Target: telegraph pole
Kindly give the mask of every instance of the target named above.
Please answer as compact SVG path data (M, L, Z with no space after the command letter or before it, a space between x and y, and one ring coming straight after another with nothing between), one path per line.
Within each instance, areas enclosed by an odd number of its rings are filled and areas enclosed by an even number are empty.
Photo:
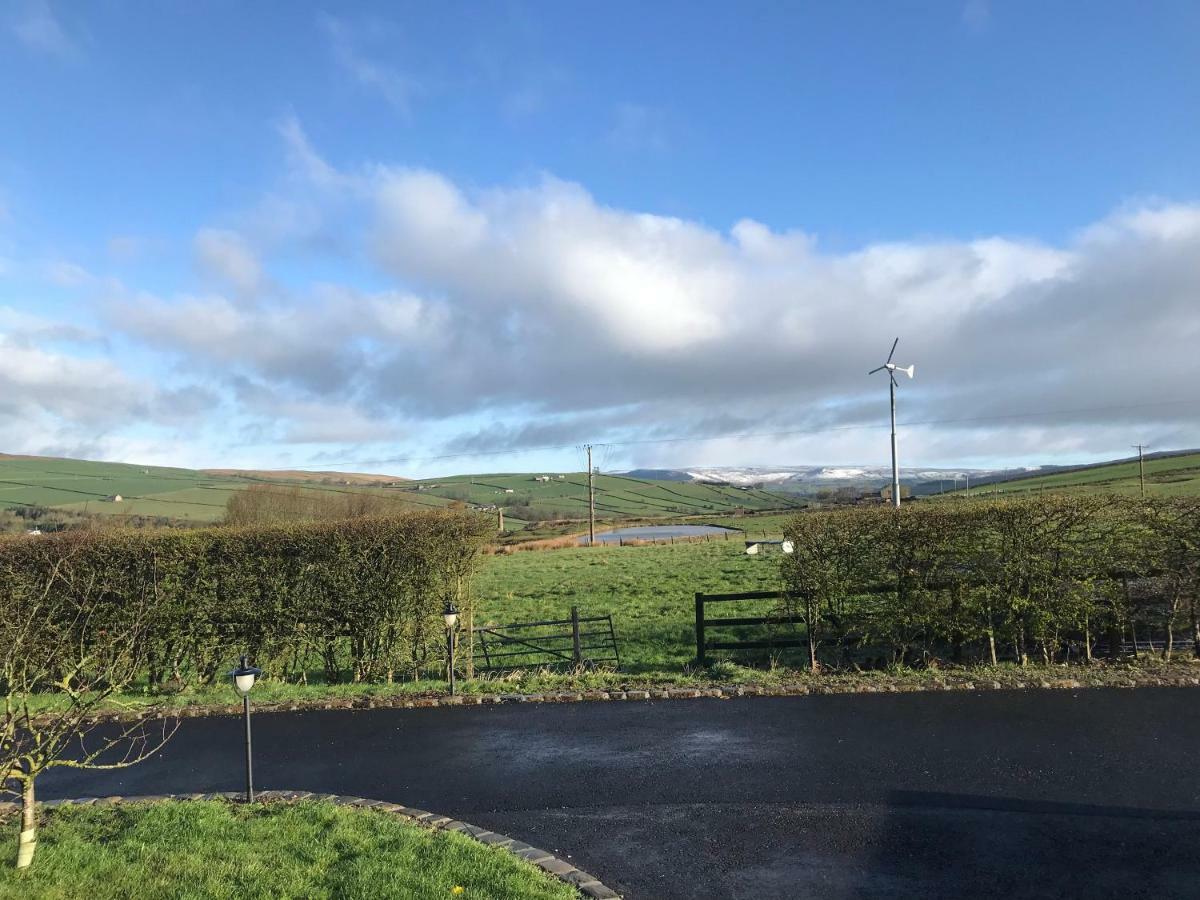
M1133 445L1138 451L1139 473L1140 491L1141 499L1145 498L1144 460L1143 452L1145 448L1141 443L1137 445Z
M588 474L589 514L589 546L594 546L595 530L595 515L594 492L593 470L592 459L592 444L586 445Z

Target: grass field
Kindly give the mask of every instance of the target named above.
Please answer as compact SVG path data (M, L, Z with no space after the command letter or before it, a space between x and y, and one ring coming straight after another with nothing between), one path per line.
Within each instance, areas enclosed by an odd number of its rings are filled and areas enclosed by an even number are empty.
M663 673L676 676L694 657L694 594L778 589L781 585L778 555L746 557L740 536L730 540L666 545L566 549L493 556L485 560L473 586L479 604L478 625L565 618L573 604L579 606L582 616L612 614L621 650L622 669L634 674ZM729 604L722 614L737 612L741 604Z
M575 890L505 851L489 848L457 833L433 832L383 813L316 802L240 805L224 802L187 801L102 807L67 807L54 810L41 830L33 866L21 873L9 865L0 866L0 898L89 898L95 900L182 897L238 900L259 897L328 898L383 897L417 900L446 897L528 900L566 900L579 897ZM16 824L10 817L6 830L15 840Z
M271 483L293 486L298 483L283 475L273 480L253 473L216 475L197 470L42 457L0 456L0 507L11 508L35 506L70 512L122 517L162 517L193 524L209 524L222 519L229 496L254 484ZM306 482L303 488L322 491L385 492L407 506L444 507L451 502L441 497L402 493L378 487ZM109 499L121 495L121 503Z
M254 484L278 484L318 491L378 493L396 501L399 506L444 508L457 501L479 507L502 506L506 511L506 530L529 538L571 532L571 525L530 526L540 520L585 520L588 508L586 474L574 473L544 483L531 474L466 476L411 482L379 476L379 483L370 483L370 476L347 474L348 484L338 484L334 473L270 473L229 470L197 470L53 458L0 455L0 508L43 507L70 513L122 517L160 517L184 523L207 524L222 520L229 496ZM784 510L799 505L795 497L761 491L673 482L656 482L611 475L598 475L596 480L596 511L599 521L688 516L730 517L742 511Z
M770 492L682 482L652 481L617 475L595 475L594 480L597 516L604 519L731 514L738 510L763 510L791 508L799 504L795 497ZM539 480L539 473L468 475L406 483L400 490L434 495L479 506L501 506L512 510L524 519L586 518L588 511L587 473L549 473L549 481Z
M1050 491L1088 494L1113 493L1135 496L1140 494L1139 463L1135 460L1101 464L1069 471L1017 479L971 489L970 496L995 495L1021 495L1035 492ZM1145 462L1146 496L1168 498L1200 495L1200 454L1186 454L1172 457L1149 458Z

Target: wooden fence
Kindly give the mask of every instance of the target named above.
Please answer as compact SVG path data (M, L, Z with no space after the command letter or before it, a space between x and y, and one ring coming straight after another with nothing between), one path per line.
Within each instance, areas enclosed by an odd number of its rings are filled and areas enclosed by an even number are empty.
M808 639L796 637L770 637L764 640L706 641L706 631L711 628L803 623L803 615L774 614L763 616L738 616L718 618L706 618L705 604L737 601L775 599L782 600L785 595L778 591L754 591L750 592L719 594L695 593L695 626L697 663L702 666L707 665L707 650L769 649L806 646Z

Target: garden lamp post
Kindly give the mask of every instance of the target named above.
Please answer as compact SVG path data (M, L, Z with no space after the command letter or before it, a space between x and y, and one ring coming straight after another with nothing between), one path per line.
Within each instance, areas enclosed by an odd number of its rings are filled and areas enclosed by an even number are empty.
M448 602L444 605L443 616L447 632L447 650L449 687L451 696L455 696L456 690L455 663L454 657L455 653L455 633L458 621L458 611L453 602Z
M242 655L240 659L240 666L229 673L233 681L234 687L242 697L243 703L245 730L246 776L246 803L252 803L254 799L252 768L252 745L249 694L262 670L248 665L247 655Z

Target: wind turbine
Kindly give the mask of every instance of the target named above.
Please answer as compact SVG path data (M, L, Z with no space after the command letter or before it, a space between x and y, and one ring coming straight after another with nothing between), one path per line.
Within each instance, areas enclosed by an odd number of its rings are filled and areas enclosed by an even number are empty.
M897 371L905 373L911 379L914 374L915 366L911 365L906 368L900 367L891 361L900 338L896 337L885 364L872 370L867 374L872 374L886 370L889 376L889 384L891 419L892 494L892 502L895 507L900 507L900 496L897 454L896 425L896 397L895 393L897 385L895 375Z

